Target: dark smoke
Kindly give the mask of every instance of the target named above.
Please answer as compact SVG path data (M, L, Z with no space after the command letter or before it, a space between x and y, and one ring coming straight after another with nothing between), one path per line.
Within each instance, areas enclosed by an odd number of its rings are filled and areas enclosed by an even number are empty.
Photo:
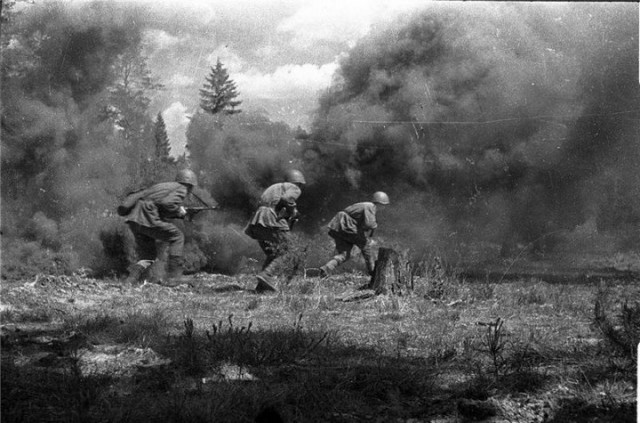
M304 216L295 232L316 237L306 243L321 250L312 260L328 258L330 245L322 227L335 212L356 201L368 200L375 190L388 191L393 204L379 213L381 240L411 247L419 254L432 248L463 253L468 260L518 252L519 245L531 245L539 252L557 252L579 233L587 233L592 246L607 238L616 249L637 247L640 218L640 143L640 94L638 84L638 5L631 3L433 3L426 3L424 10L377 29L357 44L342 61L334 84L320 97L314 123L308 133L297 131L251 111L223 120L199 113L193 116L187 136L194 166L204 187L225 210L186 225L190 270L236 272L259 265L262 255L255 242L241 232L263 189L281 179L288 168L302 169L308 182L299 204ZM110 268L99 233L122 222L112 214L119 197L140 178L126 138L102 115L115 81L114 63L125 51L138 51L145 29L158 24L150 10L115 2L68 4L49 2L32 6L2 24L2 225L3 275L8 261L37 266L47 260L47 271L85 266ZM122 250L117 229L105 238L115 250Z
M73 259L83 266L99 265L102 249L98 237L99 227L109 221L115 199L130 181L126 173L128 159L111 123L101 117L109 85L114 81L112 66L117 56L140 41L140 29L136 22L137 12L105 3L86 4L76 6L50 2L31 6L19 13L12 13L9 5L3 5L3 18L8 17L2 27L2 220L3 250L20 248L22 240L38 243L44 248Z
M622 4L467 3L463 4L434 3L421 13L407 18L360 41L341 64L338 81L322 96L308 147L318 157L309 163L317 181L315 207L328 203L345 205L354 195L363 198L377 189L388 190L395 204L386 213L387 235L418 247L460 245L470 241L498 243L505 254L518 243L532 243L538 251L552 248L557 239L553 234L566 233L593 218L601 229L623 230L638 222L640 214L637 194L640 103L638 80L638 5ZM351 192L330 190L331 185L349 184ZM624 220L610 218L624 208Z

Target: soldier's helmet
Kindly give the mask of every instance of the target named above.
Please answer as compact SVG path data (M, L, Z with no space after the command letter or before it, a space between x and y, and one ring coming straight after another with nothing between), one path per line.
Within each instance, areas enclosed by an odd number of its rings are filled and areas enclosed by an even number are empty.
M304 176L301 171L294 169L287 171L286 177L286 181L290 183L293 183L306 184L306 182Z
M192 170L188 169L182 169L177 173L175 181L186 185L190 185L193 187L197 186L197 179L196 175Z
M386 205L390 203L390 202L389 198L387 194L381 191L380 191L373 193L373 201L374 203Z

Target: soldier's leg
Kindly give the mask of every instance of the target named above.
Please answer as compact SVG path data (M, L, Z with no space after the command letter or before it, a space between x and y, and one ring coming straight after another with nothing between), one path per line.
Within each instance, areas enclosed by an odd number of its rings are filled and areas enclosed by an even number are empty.
M262 270L265 270L273 261L277 256L276 252L277 250L277 244L269 240L258 240L260 246L262 250L265 254L265 260L262 266Z
M161 222L161 223L151 228L145 227L141 232L149 237L167 244L168 252L168 264L167 279L177 279L182 276L183 270L184 235L180 229L172 223L166 222Z
M351 255L351 251L353 247L352 243L338 236L334 237L336 253L333 258L320 268L322 272L326 275L330 274L339 266L350 259Z
M289 258L288 254L290 253L288 231L273 230L270 234L269 239L264 242L268 245L269 257L268 262L261 272L256 275L257 283L255 291L259 293L269 291L277 291L277 281L275 277L286 265Z
M263 263L261 270L264 270L276 257L276 244L274 241L273 230L259 225L249 225L247 230L245 232L250 234L251 237L257 240L259 245L265 256L265 260Z
M125 250L129 262L128 271L128 275L126 282L130 284L137 284L144 273L152 264L156 254L155 239L144 234L141 226L132 222L128 222L128 232L125 236Z
M366 268L369 275L373 275L375 268L375 263L373 253L372 245L370 240L366 239L365 241L360 241L357 245L360 250L362 255L365 262Z
M272 277L279 273L284 268L291 252L290 247L289 231L274 231L272 240L271 241L271 247L273 258L263 270L264 273Z

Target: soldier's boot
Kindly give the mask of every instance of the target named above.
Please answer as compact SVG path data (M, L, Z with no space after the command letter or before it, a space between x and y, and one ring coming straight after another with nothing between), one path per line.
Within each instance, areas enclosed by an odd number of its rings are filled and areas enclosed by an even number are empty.
M374 276L375 272L375 262L372 261L374 260L368 260L366 263L366 265L367 271L370 276Z
M263 271L256 275L257 283L255 289L255 293L273 292L277 292L276 281L274 277L270 276L267 272Z
M184 269L184 262L182 256L169 256L168 261L168 268L166 276L163 281L161 285L172 287L188 283L191 281L191 278L183 275Z
M137 285L140 281L141 278L147 269L153 264L153 260L141 260L136 263L128 267L128 275L126 279L125 278L125 283L132 285Z
M128 275L126 279L125 278L125 283L131 285L136 285L138 284L143 272L146 270L146 267L138 263L136 263L128 267Z
M332 259L324 265L320 267L321 275L323 278L327 277L333 273L333 272L340 263L336 258Z
M306 269L305 274L308 277L313 278L318 277L322 279L326 278L329 276L329 272L325 266L323 266L319 268L312 268Z

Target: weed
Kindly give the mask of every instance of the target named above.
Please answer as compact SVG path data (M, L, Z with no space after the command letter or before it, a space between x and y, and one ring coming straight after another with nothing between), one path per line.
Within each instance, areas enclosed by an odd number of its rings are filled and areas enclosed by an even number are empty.
M204 366L199 353L198 342L194 335L195 331L194 323L191 318L187 318L183 323L184 327L184 332L180 339L179 343L181 352L180 363L184 368L188 375L197 375L203 372Z
M541 292L539 284L534 284L516 292L517 294L515 300L516 305L520 306L523 305L541 305L546 303L544 292Z
M418 294L430 299L442 300L456 296L460 287L459 281L454 268L445 262L440 255L434 254L428 259L424 259L414 267L414 271L415 275L421 275L416 285L420 288L417 291Z
M593 325L597 329L614 352L629 360L629 363L635 366L637 358L637 347L640 341L640 303L636 302L630 306L626 299L620 306L620 312L612 316L609 310L612 306L607 289L599 288L596 294L594 305Z
M137 310L128 312L126 316L119 316L102 312L95 315L89 315L78 313L66 316L63 322L63 330L72 331L83 333L98 343L117 343L136 344L146 347L158 343L167 331L168 319L164 312L157 307L149 312L145 312Z
M469 293L469 299L471 300L484 301L492 299L495 297L495 294L493 285L489 283L471 283L468 285Z
M252 336L251 329L253 325L250 321L247 326L235 327L233 323L233 315L229 315L227 320L228 326L225 330L222 319L217 324L213 324L210 331L205 331L208 340L207 349L209 356L214 362L218 362L227 360L241 365L251 362L251 359L247 345Z
M504 322L501 318L497 318L495 322L485 323L486 329L483 340L483 349L482 351L488 354L491 360L493 368L492 369L495 376L496 380L500 377L501 373L506 361L504 355L506 342L505 337L505 332L503 328Z

